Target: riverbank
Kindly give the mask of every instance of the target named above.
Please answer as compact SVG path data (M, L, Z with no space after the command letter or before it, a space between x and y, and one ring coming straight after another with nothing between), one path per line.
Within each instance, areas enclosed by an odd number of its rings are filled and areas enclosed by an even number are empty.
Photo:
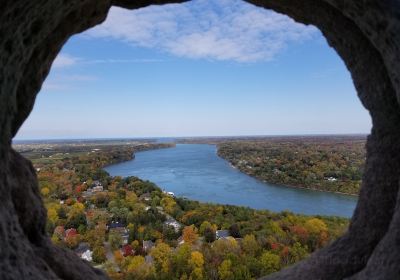
M155 183L165 189L172 192L177 196L208 203L226 204L249 207L260 210L265 209L278 212L286 210L309 215L333 215L345 217L351 217L355 206L356 200L353 196L341 195L333 193L312 191L308 189L292 188L287 188L263 182L231 167L229 162L217 155L215 145L193 144L177 144L175 148L148 151L137 153L135 159L110 166L105 169L111 175L124 177L135 176Z
M294 140L290 139L282 142L276 141L252 141L222 142L217 145L218 152L218 156L227 161L236 169L263 182L294 188L303 189L348 195L357 197L360 188L365 158L364 140L359 140L349 139L347 142L342 140L338 142L334 139L330 140L326 139L318 140L312 139L306 140Z
M349 219L330 216L313 216L264 210L257 210L246 207L207 203L176 197L164 192L156 184L133 177L110 176L101 167L129 157L132 147L124 146L108 146L100 150L91 146L75 152L58 148L34 163L37 173L40 192L47 209L47 221L46 230L53 243L88 261L94 266L99 266L107 272L111 279L132 278L148 279L177 278L182 279L192 274L193 264L200 260L202 264L201 274L203 279L212 279L218 270L225 265L227 258L232 264L230 271L235 278L241 279L244 274L255 280L273 271L265 270L263 260L273 255L276 271L303 259L313 252L332 242L345 232L349 223ZM197 146L190 145L166 149L160 148L164 146L135 147L144 151L136 154L136 159L114 165L118 166L129 163L142 161L142 155L156 154L151 163L165 160L171 163L171 157L164 155L173 152L183 155L186 149L192 160L201 155L212 154L221 165L232 171L223 160L215 156L215 146ZM191 160L174 159L187 166ZM160 149L146 150L151 147Z

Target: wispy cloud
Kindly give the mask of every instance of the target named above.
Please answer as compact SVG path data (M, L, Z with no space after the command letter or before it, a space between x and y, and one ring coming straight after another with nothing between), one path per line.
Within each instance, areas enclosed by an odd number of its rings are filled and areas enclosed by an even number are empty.
M184 4L175 4L163 6L154 6L134 11L117 8L111 10L105 23L87 32L88 36L100 38L111 38L123 41L136 46L155 48L179 56L193 58L203 58L219 60L231 60L239 62L247 62L271 60L291 43L311 39L316 32L315 28L302 25L285 16L247 4L237 0L195 0Z
M157 59L144 58L132 59L86 59L75 57L69 54L64 53L60 53L56 58L54 62L53 63L52 67L58 69L63 68L80 65L91 64L98 64L121 63L148 63L161 62L165 60Z
M66 54L59 54L54 61L52 67L57 68L62 68L72 66L76 64L80 59L76 57Z
M56 73L49 77L44 83L42 88L43 90L56 91L69 90L80 84L84 83L91 82L98 80L98 77L91 75L66 74L60 74Z
M86 60L82 61L83 64L94 64L113 63L149 63L158 62L162 62L165 60L157 59L149 59L143 58L145 59L104 59Z

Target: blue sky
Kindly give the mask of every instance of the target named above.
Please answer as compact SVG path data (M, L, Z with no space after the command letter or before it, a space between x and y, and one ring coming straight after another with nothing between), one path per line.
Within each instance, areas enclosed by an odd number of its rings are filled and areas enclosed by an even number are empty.
M154 6L134 11L113 8L105 23L70 39L57 58L39 94L33 111L17 135L17 139L80 138L106 138L129 137L263 135L358 133L369 133L371 125L369 115L359 102L349 73L335 51L329 47L320 32L313 27L297 24L287 17L234 0L197 0L179 5Z

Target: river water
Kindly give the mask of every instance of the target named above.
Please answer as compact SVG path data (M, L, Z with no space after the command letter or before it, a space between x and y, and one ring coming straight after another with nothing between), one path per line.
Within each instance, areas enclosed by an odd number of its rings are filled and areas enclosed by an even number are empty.
M308 190L275 185L259 181L235 169L226 161L217 155L216 145L196 144L178 144L173 148L145 151L136 153L134 160L112 165L105 168L112 176L136 176L142 179L152 181L160 187L177 195L204 202L209 202L245 206L257 209L268 209L274 211L288 210L297 213L316 215L335 215L345 217L351 217L358 199L353 196Z

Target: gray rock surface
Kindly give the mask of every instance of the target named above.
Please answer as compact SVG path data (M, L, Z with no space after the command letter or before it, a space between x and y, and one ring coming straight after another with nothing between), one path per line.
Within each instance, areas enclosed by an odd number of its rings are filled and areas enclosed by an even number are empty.
M267 278L272 279L400 279L400 200L399 189L400 167L400 107L400 0L248 0L253 4L285 14L302 23L315 25L322 31L328 42L343 60L350 71L361 102L371 113L373 128L367 144L367 163L358 205L347 233L336 241L299 263ZM105 275L67 251L54 247L45 233L46 212L40 197L35 172L30 162L11 149L11 140L31 111L36 97L55 57L70 36L83 31L103 21L112 5L133 9L149 5L184 1L137 0L2 0L0 11L0 167L0 279L108 279Z

